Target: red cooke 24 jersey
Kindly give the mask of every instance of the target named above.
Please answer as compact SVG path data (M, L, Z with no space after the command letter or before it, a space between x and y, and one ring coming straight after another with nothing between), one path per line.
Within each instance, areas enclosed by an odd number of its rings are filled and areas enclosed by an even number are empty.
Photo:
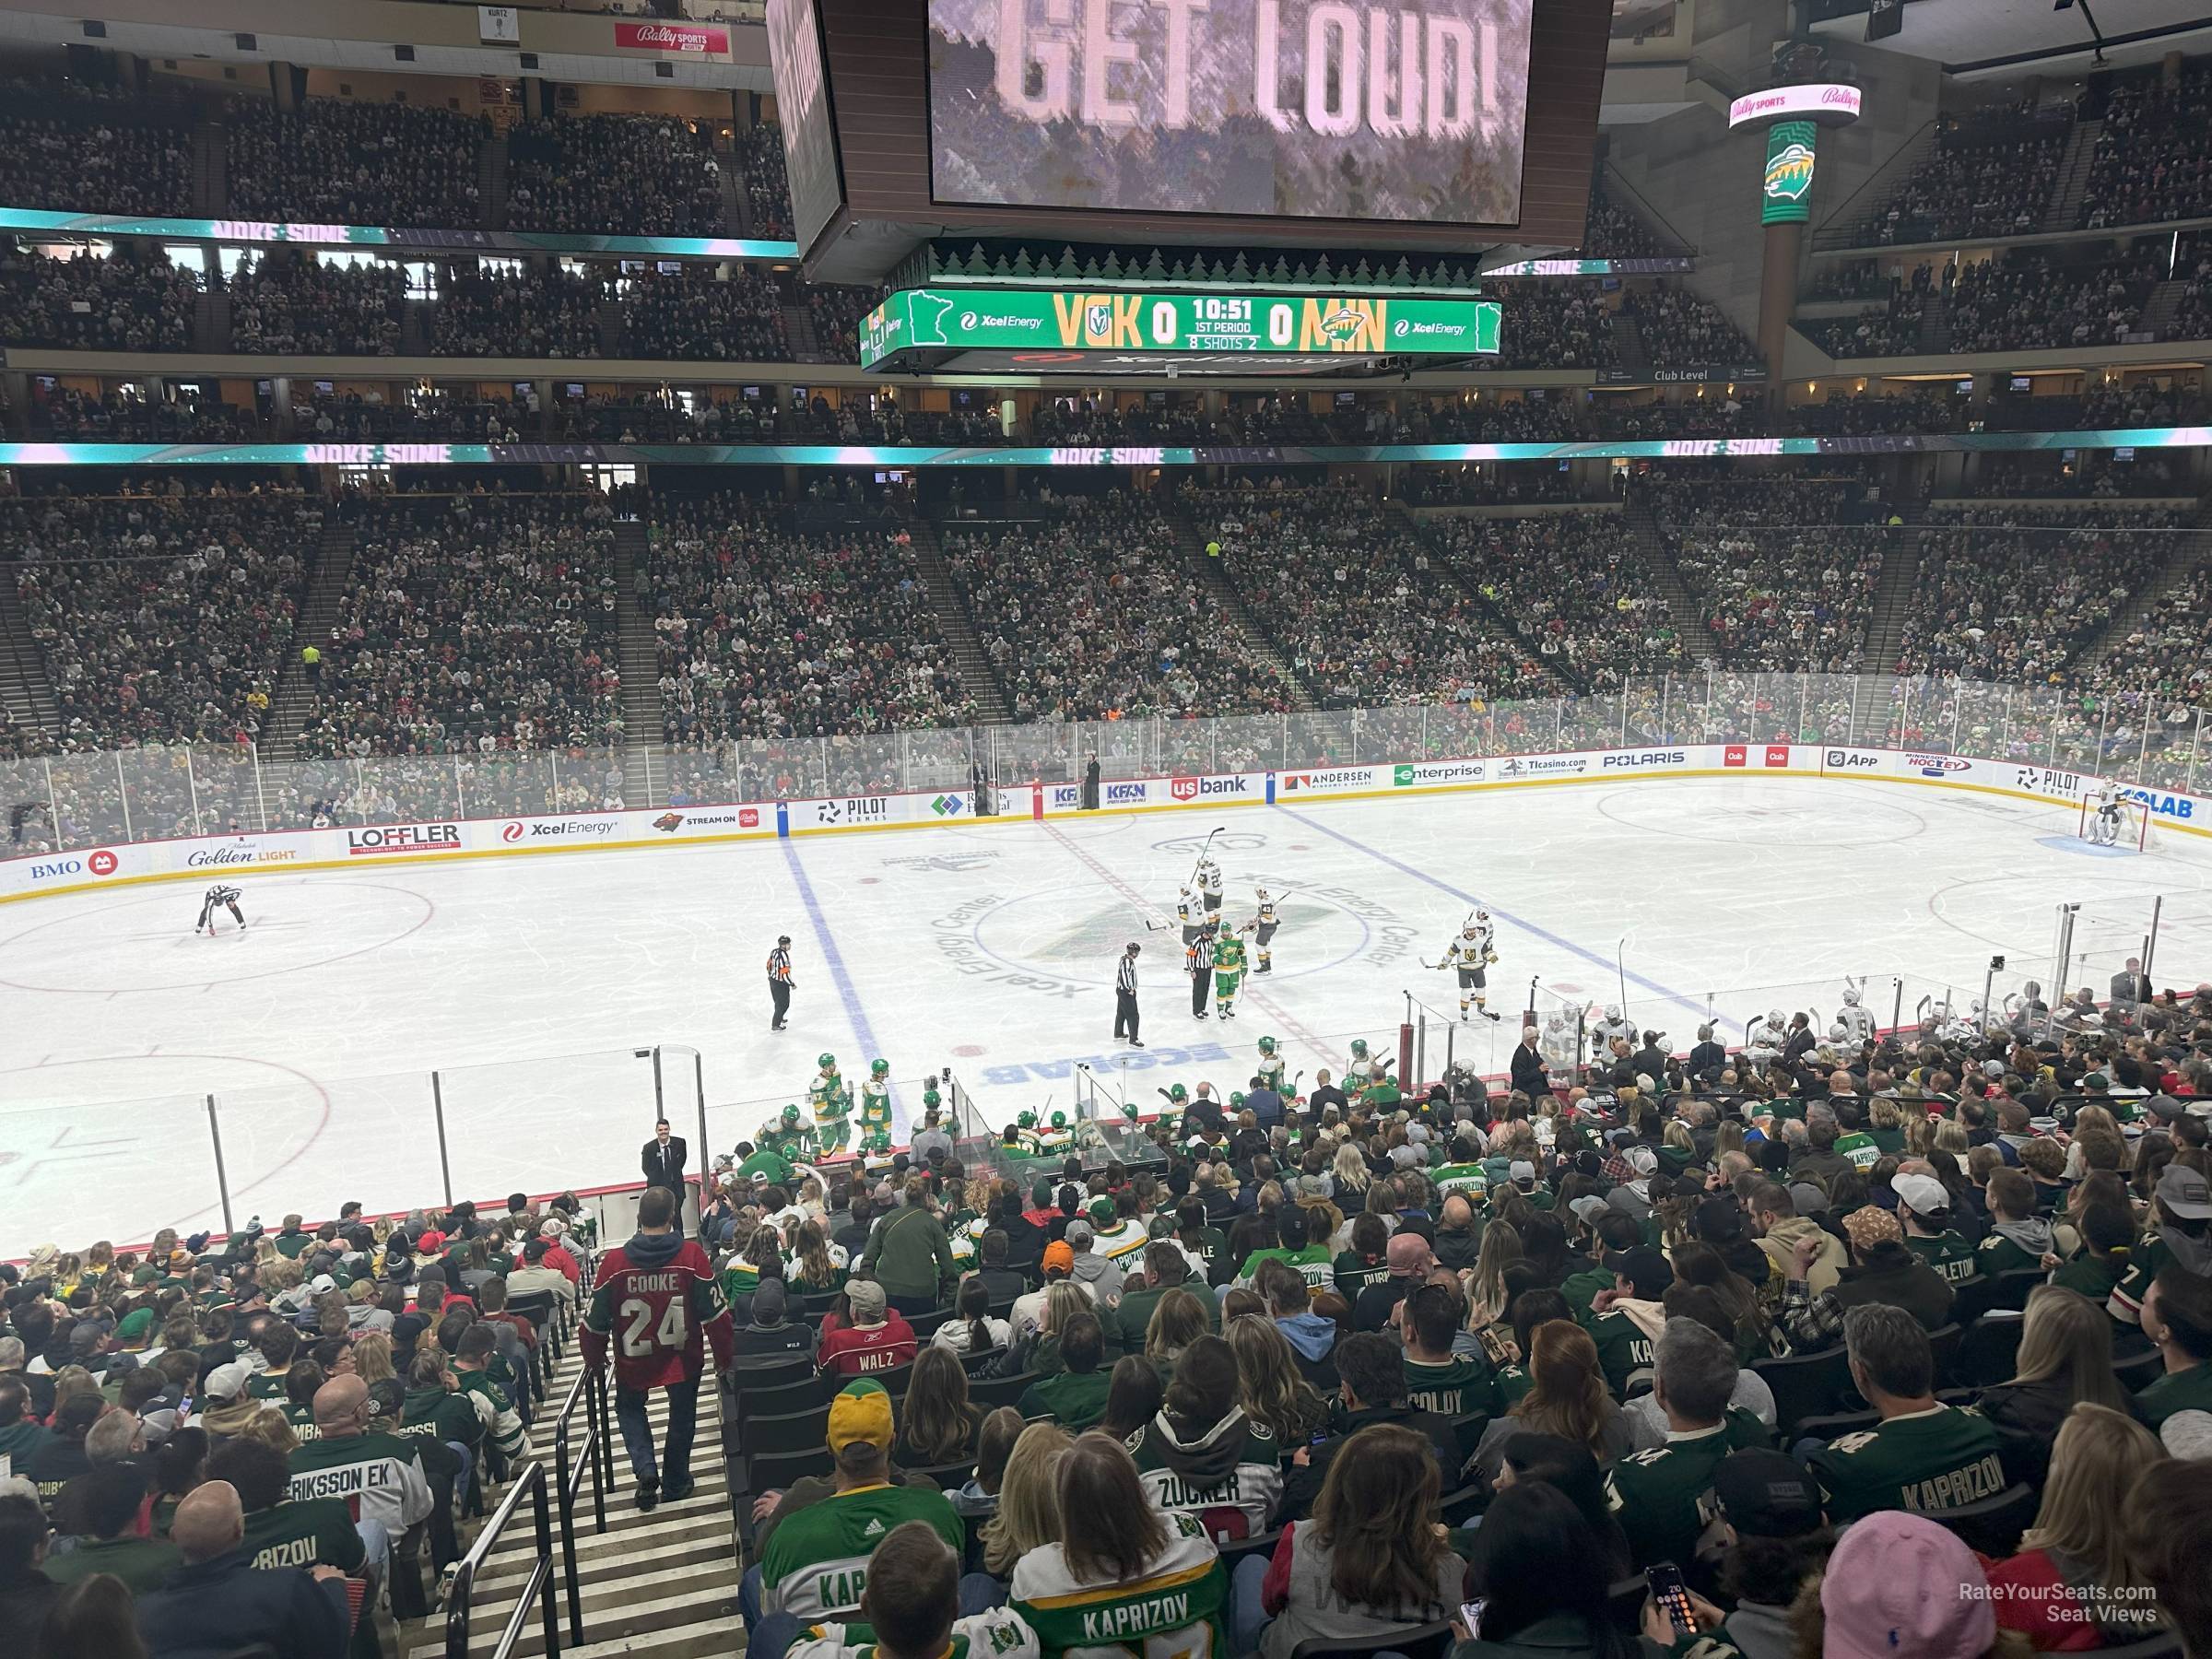
M586 1362L597 1366L611 1347L618 1385L638 1392L699 1377L702 1371L703 1337L712 1343L718 1367L727 1368L733 1355L733 1326L729 1309L712 1271L712 1263L699 1244L670 1234L640 1234L602 1258L581 1335Z

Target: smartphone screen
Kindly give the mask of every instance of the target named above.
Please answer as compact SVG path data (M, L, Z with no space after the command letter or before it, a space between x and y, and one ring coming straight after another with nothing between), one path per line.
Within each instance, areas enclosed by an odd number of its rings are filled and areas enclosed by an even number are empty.
M1482 1615L1487 1604L1487 1598L1479 1598L1461 1604L1461 1618L1470 1636L1479 1640L1481 1635L1480 1623Z
M1670 1563L1661 1563L1648 1569L1645 1574L1650 1594L1666 1614L1673 1628L1678 1635L1694 1634L1697 1627L1688 1593L1679 1570Z

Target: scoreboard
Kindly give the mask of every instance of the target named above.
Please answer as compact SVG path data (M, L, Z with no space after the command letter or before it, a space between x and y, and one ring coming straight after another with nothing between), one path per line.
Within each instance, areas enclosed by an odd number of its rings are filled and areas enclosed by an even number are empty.
M1361 372L1398 357L1421 357L1424 367L1441 367L1443 359L1495 355L1500 349L1500 305L1478 299L1267 292L1238 293L938 287L896 290L863 321L860 366L1013 372L1156 370L1172 365L1181 372Z

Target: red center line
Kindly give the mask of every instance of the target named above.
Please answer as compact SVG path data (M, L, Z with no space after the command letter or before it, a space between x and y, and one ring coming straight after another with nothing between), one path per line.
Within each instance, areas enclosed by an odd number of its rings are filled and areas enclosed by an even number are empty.
M1171 924L1172 921L1164 909L1148 900L1113 870L1094 858L1047 820L1041 825L1046 833L1113 890L1156 920ZM1335 1066L1343 1064L1332 1052L1324 1047L1321 1040L1272 997L1251 987L1252 974L1246 973L1239 994L1271 1015L1276 1022L1321 1059Z

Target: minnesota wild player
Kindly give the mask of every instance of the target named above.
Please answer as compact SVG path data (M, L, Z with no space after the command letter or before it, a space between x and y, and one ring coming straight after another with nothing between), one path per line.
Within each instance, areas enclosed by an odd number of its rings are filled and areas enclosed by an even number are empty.
M1014 1125L1017 1147L1023 1155L1029 1157L1041 1157L1044 1151L1042 1135L1040 1129L1038 1114L1033 1111L1024 1111L1018 1115Z
M888 1062L877 1057L871 1064L869 1076L861 1089L860 1126L864 1136L871 1136L879 1132L888 1137L891 1125L891 1107L888 1086Z
M1350 1045L1350 1062L1347 1066L1342 1087L1353 1100L1360 1100L1374 1079L1374 1069L1379 1064L1386 1073L1391 1063L1387 1058L1378 1062L1370 1053L1368 1044L1364 1039L1354 1039Z
M778 1119L772 1119L763 1125L759 1139L762 1147L791 1162L805 1162L812 1156L812 1131L802 1120L797 1104L787 1104Z
M1214 1001L1218 1017L1223 1019L1234 1019L1236 995L1246 968L1245 947L1241 937L1237 930L1224 928L1214 947L1213 965L1215 979Z
M828 1159L843 1155L851 1130L852 1099L838 1071L834 1055L826 1052L818 1056L818 1076L809 1084L809 1104L814 1117L821 1157Z
M865 1134L857 1147L863 1169L867 1174L874 1175L888 1171L892 1164L891 1138L888 1128Z
M1286 1066L1276 1039L1264 1035L1258 1041L1259 1061L1254 1070L1268 1088L1279 1094L1283 1094L1283 1082Z
M1047 1123L1039 1128L1037 1135L1037 1151L1042 1156L1060 1157L1071 1149L1074 1142L1074 1130L1065 1111L1054 1111Z

